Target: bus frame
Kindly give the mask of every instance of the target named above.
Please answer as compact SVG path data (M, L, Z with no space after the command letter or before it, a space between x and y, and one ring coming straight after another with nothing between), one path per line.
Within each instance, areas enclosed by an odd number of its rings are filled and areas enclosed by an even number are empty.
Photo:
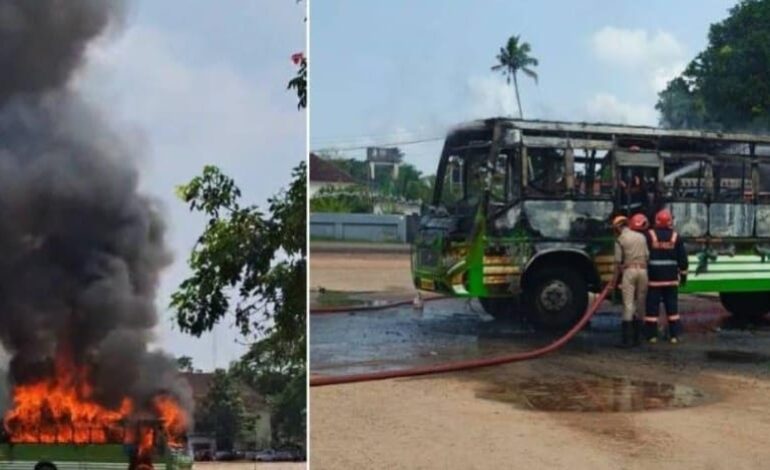
M756 317L770 312L770 135L689 130L668 130L655 127L494 118L459 125L447 135L437 170L433 201L424 209L412 249L412 276L416 288L456 296L478 298L488 314L501 319L521 309L537 329L562 329L572 325L587 306L589 292L597 292L612 278L614 239L609 222L614 215L641 212L651 217L664 206L673 212L676 228L686 242L691 268L683 293L718 293L725 308L735 316Z
M166 441L160 421L153 419L142 419L123 422L118 429L94 426L93 429L111 437L105 442L69 442L65 436L52 442L41 439L19 442L13 442L4 429L0 433L0 469L51 470L89 469L94 470L122 469L127 470L189 470L193 468L193 460L185 448L170 446ZM123 442L128 432L138 433L142 430L150 430L152 434L152 450L147 461L138 457L136 444L127 444Z

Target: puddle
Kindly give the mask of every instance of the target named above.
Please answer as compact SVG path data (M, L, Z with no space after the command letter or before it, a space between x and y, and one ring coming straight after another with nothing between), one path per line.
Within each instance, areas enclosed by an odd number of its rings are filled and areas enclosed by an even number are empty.
M705 397L703 393L689 386L673 384L617 378L598 379L538 380L527 380L512 384L498 384L476 394L480 398L510 403L522 408L542 411L591 412L627 412L653 410L683 408L697 405L704 401Z
M711 361L752 364L761 363L770 361L770 356L763 354L754 352L737 350L711 350L706 352L707 359Z

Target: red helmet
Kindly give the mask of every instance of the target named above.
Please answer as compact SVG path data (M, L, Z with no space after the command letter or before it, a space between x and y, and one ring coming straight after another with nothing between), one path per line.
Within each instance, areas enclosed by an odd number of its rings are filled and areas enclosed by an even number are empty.
M673 219L672 215L670 211L666 209L662 209L656 214L655 219L655 224L656 228L673 228Z
M649 226L649 222L647 218L644 214L638 213L631 217L629 226L633 230L638 231L642 231L647 230Z

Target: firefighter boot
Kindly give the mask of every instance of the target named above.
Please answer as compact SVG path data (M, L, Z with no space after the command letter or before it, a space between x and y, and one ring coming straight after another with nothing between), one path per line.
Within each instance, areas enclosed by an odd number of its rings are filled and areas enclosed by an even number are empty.
M653 322L645 321L644 324L644 332L646 341L650 344L654 344L657 343L658 331L658 326L657 322Z
M635 318L632 323L633 337L633 346L639 346L641 343L641 338L642 322L639 318Z
M679 319L674 321L670 321L668 326L669 330L669 340L671 344L677 344L679 341L679 337L681 329L681 325Z
M621 343L617 345L617 347L625 349L633 347L632 338L632 321L622 321L621 330L622 337L621 339Z

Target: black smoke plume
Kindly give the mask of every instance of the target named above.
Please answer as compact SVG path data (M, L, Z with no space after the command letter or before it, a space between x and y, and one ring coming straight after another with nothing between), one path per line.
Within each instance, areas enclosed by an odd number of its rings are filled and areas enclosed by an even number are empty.
M184 400L187 395L176 379L175 364L168 356L147 350L158 318L154 303L159 273L171 260L164 241L165 228L154 200L138 192L138 176L132 146L107 124L107 118L84 102L72 87L73 78L82 69L90 43L122 25L126 4L113 0L0 0L0 342L10 356L9 377L11 386L50 376L56 352L67 351L77 364L89 367L97 401L114 408L125 395L141 403L163 389Z

